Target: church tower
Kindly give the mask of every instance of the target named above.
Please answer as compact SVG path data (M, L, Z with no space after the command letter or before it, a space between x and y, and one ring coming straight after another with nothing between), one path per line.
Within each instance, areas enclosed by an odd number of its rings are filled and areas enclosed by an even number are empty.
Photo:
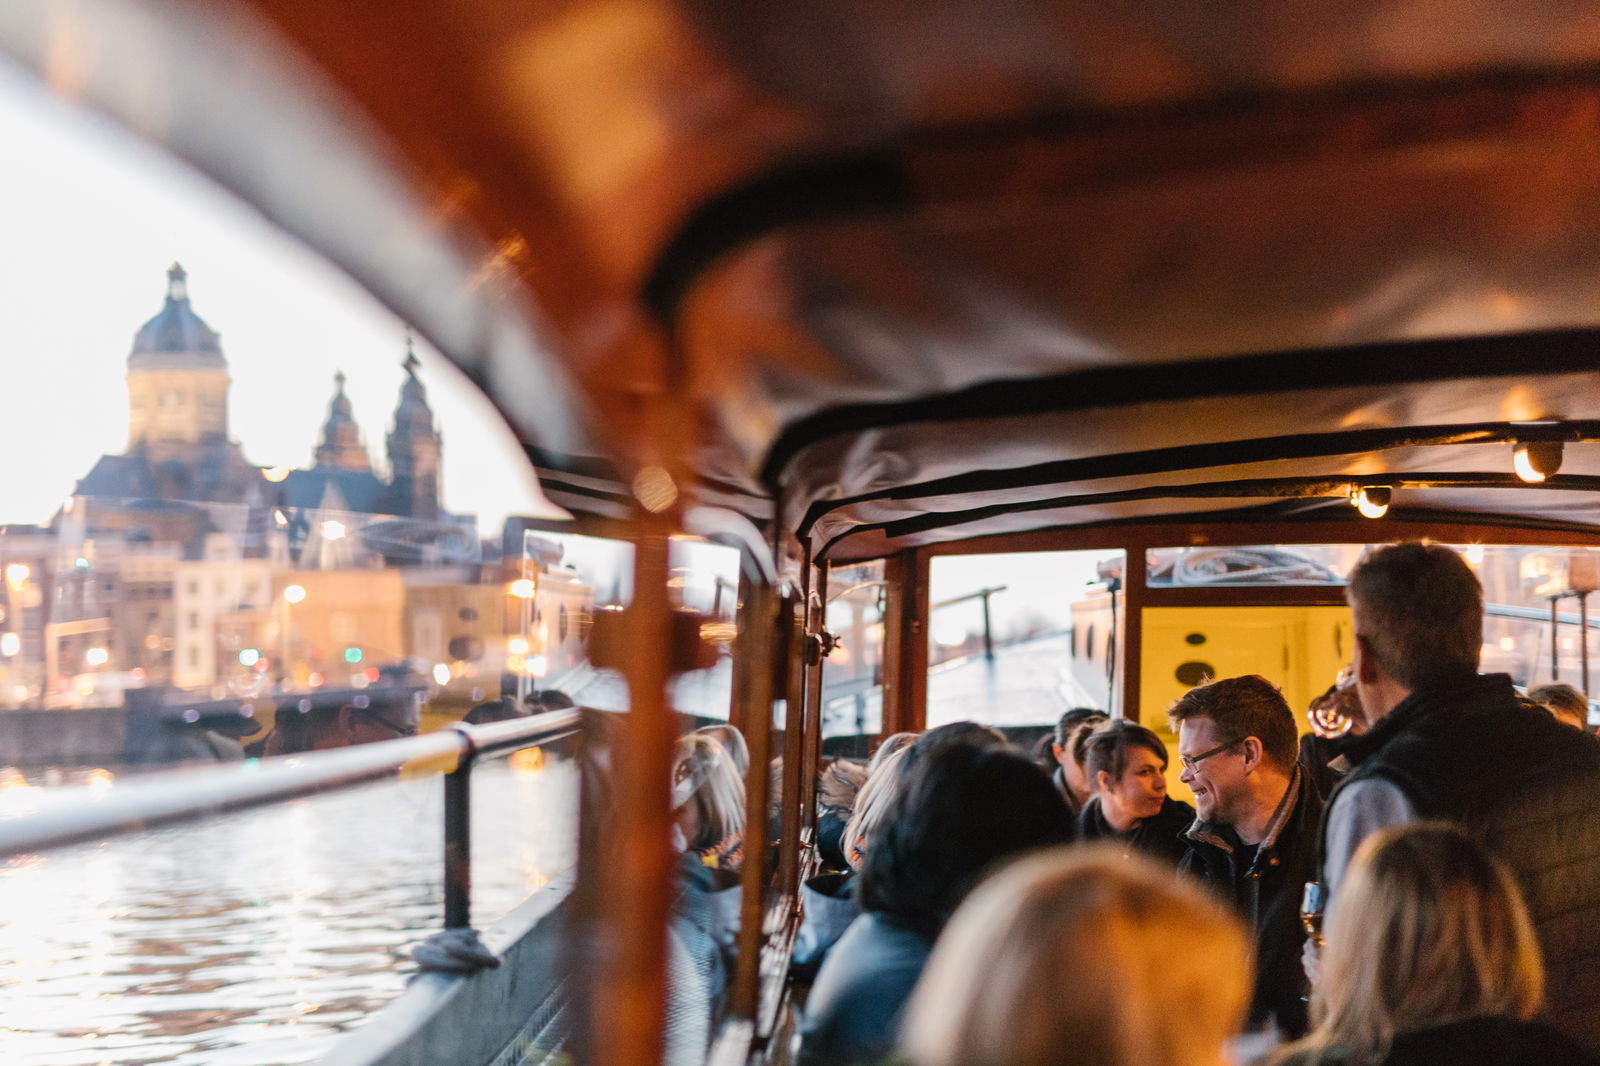
M440 474L442 439L434 424L433 414L427 402L425 390L416 373L419 365L408 336L406 358L403 365L407 375L394 416L394 428L387 436L387 451L391 473L395 512L417 518L437 518L440 512Z
M188 458L196 445L226 445L228 441L227 402L230 378L219 337L190 307L184 268L175 262L168 270L168 291L163 309L137 331L127 363L127 383L129 394L130 452L141 452L157 462L169 458Z
M336 392L330 404L328 415L323 427L320 440L314 452L314 468L334 468L357 472L370 472L371 466L370 458L353 417L351 403L344 389L347 379L341 370L335 376Z

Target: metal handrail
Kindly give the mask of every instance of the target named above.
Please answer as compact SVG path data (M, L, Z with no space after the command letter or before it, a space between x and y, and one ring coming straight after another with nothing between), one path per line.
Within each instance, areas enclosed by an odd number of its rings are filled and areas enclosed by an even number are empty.
M579 710L552 711L527 718L480 726L455 723L434 733L341 749L255 760L212 770L158 774L105 788L85 787L38 793L40 803L35 810L0 814L0 856L39 851L244 810L318 793L345 789L394 775L445 774L446 927L453 916L464 926L469 912L470 879L450 876L454 865L470 870L468 787L472 767L478 760L548 743L574 734L580 722Z

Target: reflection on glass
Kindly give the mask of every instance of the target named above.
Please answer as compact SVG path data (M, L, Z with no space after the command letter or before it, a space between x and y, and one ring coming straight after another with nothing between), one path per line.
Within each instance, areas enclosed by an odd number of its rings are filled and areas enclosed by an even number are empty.
M1122 551L1081 551L935 557L930 568L930 662L927 724L931 727L965 718L1002 726L1050 724L1072 707L1112 708L1120 658Z
M1365 549L1363 545L1308 545L1280 546L1257 545L1253 546L1210 546L1150 549L1147 553L1148 586L1152 588L1282 585L1342 585L1346 575Z
M882 728L882 694L885 598L885 564L881 561L833 568L830 572L824 626L838 641L823 667L822 721L824 737L859 737L876 735ZM859 745L842 747L836 744L829 749L840 754L866 755Z

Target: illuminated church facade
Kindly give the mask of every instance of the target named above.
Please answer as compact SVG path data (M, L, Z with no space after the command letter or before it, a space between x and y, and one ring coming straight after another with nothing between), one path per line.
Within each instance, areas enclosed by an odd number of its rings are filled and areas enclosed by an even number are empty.
M334 376L334 392L308 467L292 469L250 463L228 429L230 374L219 335L193 310L185 270L176 263L169 270L163 308L137 330L126 363L130 438L122 454L102 456L78 483L53 524L64 542L116 536L129 541L177 545L184 559L225 554L311 569L465 562L477 553L475 524L469 516L450 515L441 506L442 438L408 342L404 366L406 374L386 439L387 477L376 470L351 408L342 372Z

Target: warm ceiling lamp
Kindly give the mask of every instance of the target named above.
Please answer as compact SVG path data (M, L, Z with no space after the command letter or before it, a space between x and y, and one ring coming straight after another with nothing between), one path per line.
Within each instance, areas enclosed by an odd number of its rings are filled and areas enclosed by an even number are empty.
M1351 503L1362 516L1373 519L1381 518L1387 513L1392 497L1392 489L1387 486L1354 486L1351 491Z
M1537 442L1519 442L1514 449L1513 466L1518 478L1529 483L1541 483L1558 472L1563 461L1563 444L1557 440Z

